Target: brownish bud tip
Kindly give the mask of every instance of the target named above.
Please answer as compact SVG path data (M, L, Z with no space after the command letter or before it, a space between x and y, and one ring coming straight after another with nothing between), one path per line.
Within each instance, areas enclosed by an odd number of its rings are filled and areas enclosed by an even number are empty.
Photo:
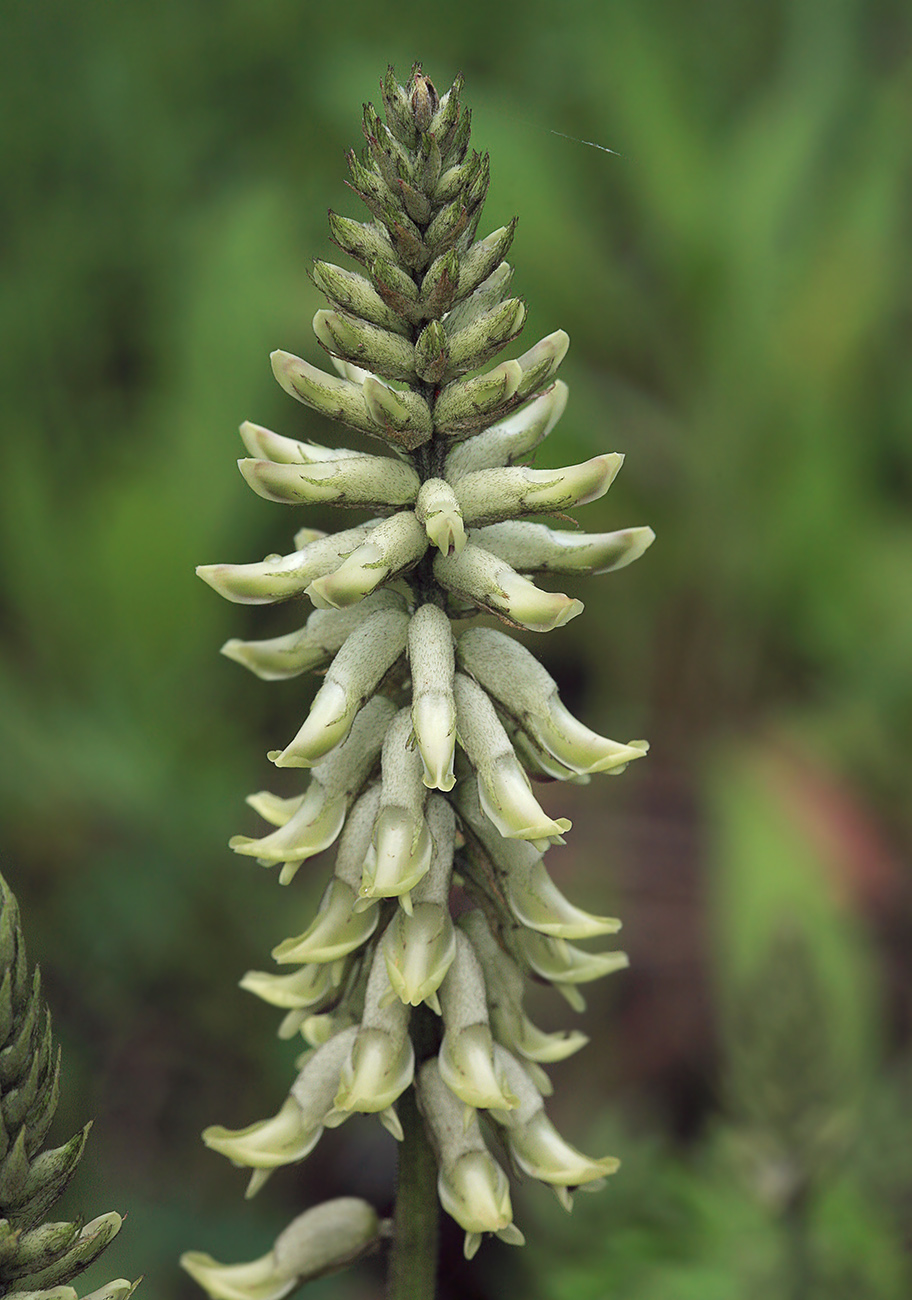
M439 105L439 96L431 80L424 74L419 71L414 75L411 96L411 106L416 126L420 132L427 131L430 125L431 120Z

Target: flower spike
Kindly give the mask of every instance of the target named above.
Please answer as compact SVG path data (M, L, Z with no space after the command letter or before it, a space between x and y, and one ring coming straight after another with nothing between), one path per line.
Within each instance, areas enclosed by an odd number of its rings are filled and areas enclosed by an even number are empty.
M253 1171L248 1196L277 1168L304 1158L323 1134L356 1113L375 1114L396 1139L406 1139L403 1170L426 1139L436 1160L438 1201L463 1229L469 1258L488 1234L522 1245L513 1217L508 1176L487 1147L477 1111L487 1111L486 1132L500 1132L513 1169L548 1184L567 1207L575 1187L597 1188L618 1165L611 1156L592 1161L558 1135L543 1109L552 1085L544 1067L568 1058L589 1040L580 1030L540 1029L522 1010L526 979L543 982L581 1011L581 985L627 965L621 951L586 952L576 941L616 934L620 921L577 908L550 877L544 854L572 829L540 803L535 778L587 783L595 773L618 773L648 750L644 741L616 742L592 731L566 709L546 668L505 631L477 625L476 615L494 615L502 627L542 633L560 629L584 611L578 596L536 586L536 574L608 574L640 557L654 538L645 526L584 535L543 518L601 500L623 464L617 451L554 470L525 464L563 416L569 391L557 374L570 340L559 328L526 348L517 343L528 312L507 256L516 231L515 219L486 234L481 226L490 159L470 147L471 116L461 103L462 78L441 95L418 64L402 86L391 69L381 82L382 111L364 106L362 153L349 155L350 188L367 207L366 220L330 212L331 238L356 268L316 260L311 279L327 298L312 324L332 373L281 350L271 357L276 380L295 401L384 445L372 454L244 423L242 475L258 497L302 512L290 551L255 564L203 565L201 578L230 601L255 605L308 598L315 609L260 641L230 640L222 653L266 681L323 673L307 715L268 756L278 768L307 769L303 786L249 797L271 829L230 840L236 853L279 868L282 884L338 840L338 850L315 917L272 948L280 972L248 971L241 985L284 1013L278 1035L310 1044L288 1098L275 1116L238 1131L207 1128L205 1143ZM267 1253L247 1264L225 1265L194 1251L183 1266L215 1300L283 1300L298 1284L353 1259L389 1232L365 1203L342 1198L302 1214ZM310 527L306 508L316 504L361 509L363 521L328 537ZM392 1242L401 1266L404 1239Z

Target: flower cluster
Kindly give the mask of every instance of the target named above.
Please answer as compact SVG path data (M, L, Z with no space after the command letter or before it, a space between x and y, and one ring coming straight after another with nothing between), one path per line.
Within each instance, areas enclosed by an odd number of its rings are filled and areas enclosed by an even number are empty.
M54 1049L49 1016L41 995L39 973L28 970L16 899L0 876L0 1294L11 1300L77 1300L77 1290L70 1285L104 1250L121 1228L122 1216L112 1211L87 1222L42 1222L73 1177L88 1138L89 1124L61 1147L42 1149L57 1108L60 1056ZM83 1297L87 1300L127 1300L138 1284L119 1278Z
M490 1150L488 1133L496 1130L514 1168L549 1185L568 1208L573 1189L597 1187L618 1165L613 1157L590 1159L565 1142L546 1116L542 1097L552 1090L542 1065L568 1057L587 1041L580 1032L543 1032L523 1013L523 976L530 973L582 1006L579 985L625 966L623 952L587 952L574 941L615 934L620 922L581 911L562 896L542 859L571 827L566 817L551 818L536 798L529 776L584 782L595 772L618 772L647 751L645 742L616 743L589 730L562 705L553 679L529 651L498 629L466 623L478 611L539 633L562 626L583 610L580 600L537 586L537 574L603 574L636 560L654 539L648 527L591 536L529 520L595 501L607 491L623 460L609 453L568 468L536 469L525 463L562 415L568 389L555 375L569 342L558 330L512 360L482 368L521 332L526 306L510 294L511 268L505 260L516 222L476 239L488 178L488 159L468 150L470 114L459 105L460 80L442 98L417 66L405 88L389 73L382 84L386 125L371 106L364 108L365 153L349 159L352 183L373 217L364 223L329 213L334 241L365 274L317 261L312 275L330 304L314 318L314 331L338 373L332 376L283 351L272 356L281 387L308 407L379 440L388 451L376 455L293 440L247 422L240 429L249 457L238 463L249 486L270 502L355 506L373 517L329 537L304 527L291 553L258 563L205 565L198 572L220 595L241 603L272 603L306 595L314 607L302 628L266 641L228 641L223 652L267 681L324 672L308 717L270 761L307 773L302 793L290 799L261 791L248 801L273 829L257 838L236 836L230 846L291 881L304 862L338 842L334 870L314 921L271 954L287 972L250 972L242 986L285 1012L279 1034L307 1043L290 1094L274 1116L238 1131L213 1126L203 1134L207 1145L251 1170L250 1195L279 1167L307 1157L323 1133L357 1112L373 1112L394 1136L401 1137L396 1101L412 1087L438 1162L440 1203L465 1231L468 1256L488 1232L518 1244L506 1174ZM223 1267L193 1254L184 1263L213 1297L277 1297L285 1292L271 1256L252 1265ZM352 1217L362 1224L359 1201L337 1212ZM450 910L454 885L469 908Z

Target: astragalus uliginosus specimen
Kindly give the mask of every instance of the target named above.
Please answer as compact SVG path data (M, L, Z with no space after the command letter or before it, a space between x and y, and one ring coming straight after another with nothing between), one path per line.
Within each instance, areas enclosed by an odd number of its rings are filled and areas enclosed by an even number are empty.
M370 105L364 109L365 153L349 159L353 187L372 215L366 224L330 213L333 239L366 273L316 261L312 276L330 303L313 321L337 376L280 350L271 357L279 384L302 403L385 444L376 455L300 442L247 422L240 430L250 456L238 465L255 493L285 505L331 504L365 509L373 518L331 536L301 528L291 554L254 564L205 565L198 572L221 595L241 603L268 603L306 596L315 608L302 628L271 640L227 643L224 652L266 680L325 672L307 719L269 759L306 773L302 794L288 799L261 792L248 801L274 829L259 838L235 837L231 848L272 868L288 886L305 861L338 843L333 874L311 926L279 944L272 956L288 973L250 972L242 986L286 1012L279 1034L306 1042L289 1095L274 1116L236 1132L215 1126L204 1133L206 1144L251 1171L250 1195L280 1166L303 1160L323 1134L357 1112L372 1112L405 1145L395 1226L383 1225L365 1202L345 1197L302 1214L261 1260L227 1267L197 1253L183 1263L211 1296L274 1300L393 1235L393 1269L409 1238L409 1295L424 1296L416 1253L431 1254L432 1233L415 1227L429 1209L414 1192L427 1142L433 1150L440 1203L464 1229L467 1256L489 1232L518 1245L506 1173L489 1149L494 1133L516 1170L550 1185L568 1208L575 1187L593 1188L617 1168L615 1158L589 1159L557 1134L543 1107L551 1086L542 1067L583 1047L583 1033L537 1029L521 1009L525 974L551 984L579 1010L579 985L625 966L624 953L584 951L574 941L616 933L620 922L576 909L550 880L542 856L571 826L541 808L528 776L585 782L594 772L616 772L646 752L645 742L617 743L593 733L566 710L546 669L506 632L470 623L479 612L538 633L561 627L584 609L579 599L535 585L534 575L607 573L638 558L654 538L648 527L591 535L527 521L589 503L605 494L623 461L613 452L567 468L534 469L525 464L565 409L567 387L555 377L569 340L558 330L515 358L484 369L523 329L525 304L510 294L511 268L505 260L516 222L475 239L488 180L488 159L468 150L470 114L460 106L460 79L442 98L417 66L405 88L389 73L381 85L386 125ZM454 918L449 901L455 885L472 906Z

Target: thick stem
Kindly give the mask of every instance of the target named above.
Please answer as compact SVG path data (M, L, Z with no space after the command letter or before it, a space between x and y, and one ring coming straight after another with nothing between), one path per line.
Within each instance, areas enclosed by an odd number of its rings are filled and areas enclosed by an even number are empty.
M389 1263L388 1300L433 1300L436 1293L439 1209L436 1185L437 1167L416 1103L414 1089L409 1088L396 1105L405 1137L399 1146L399 1169L394 1220L394 1231Z

